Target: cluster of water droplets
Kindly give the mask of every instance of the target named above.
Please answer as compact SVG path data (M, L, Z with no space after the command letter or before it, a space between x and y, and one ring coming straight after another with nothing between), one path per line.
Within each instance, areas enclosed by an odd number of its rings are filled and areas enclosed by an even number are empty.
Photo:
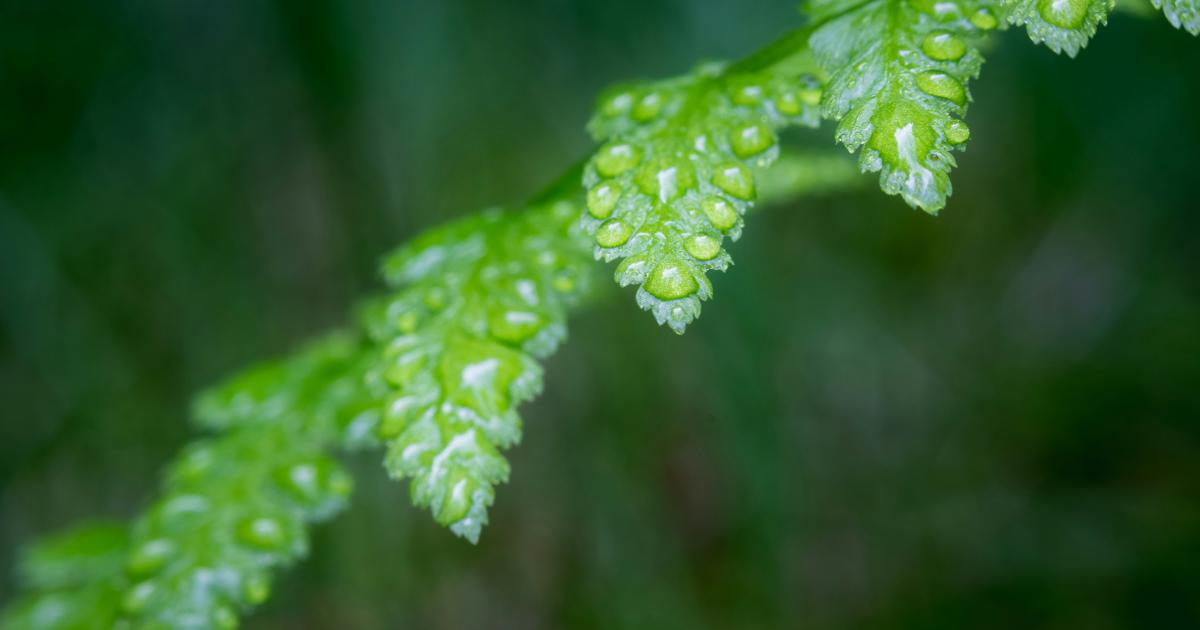
M250 369L199 396L193 409L198 424L218 434L193 444L169 467L163 494L128 530L103 576L30 584L35 589L4 620L21 628L55 628L78 622L84 627L201 629L236 627L239 616L269 597L273 572L306 554L308 525L343 509L353 484L348 474L324 453L336 444L352 448L389 443L387 464L395 476L413 477L413 498L460 535L476 540L493 497L492 485L507 477L508 466L496 449L513 444L521 433L515 407L541 389L541 369L535 361L552 351L565 335L565 307L582 298L592 283L589 241L578 226L579 206L555 202L518 214L488 212L421 236L388 260L384 271L396 292L367 304L361 316L365 334L335 334L286 359ZM94 560L80 566L94 572Z
M810 75L798 77L763 74L725 76L720 66L709 64L682 78L612 89L603 97L589 128L602 144L585 169L586 209L582 224L593 239L595 257L605 260L621 259L615 278L621 286L638 285L637 303L679 333L700 313L700 302L711 296L712 288L705 272L726 269L732 260L722 247L724 237L739 238L744 215L757 196L752 168L768 166L778 154L778 130L796 123L813 126L819 121L820 84Z
M542 378L540 362L565 338L566 308L584 294L590 281L588 251L577 225L578 205L558 201L517 214L492 210L431 233L402 249L385 262L385 275L398 290L368 308L364 318L367 331L381 349L374 375L389 390L375 434L387 445L386 469L396 478L411 478L414 503L428 507L436 520L467 539L477 541L494 498L494 486L507 480L510 468L499 451L518 442L522 430L516 407L540 393Z
M831 75L824 115L840 120L836 138L852 151L862 150L860 165L865 172L880 171L880 183L885 192L902 195L909 204L936 213L951 191L948 173L955 164L952 150L961 147L970 137L969 127L961 120L971 99L966 82L977 75L982 62L977 43L988 32L1001 26L999 6L992 2L914 0L895 7L881 0L862 5L820 26L809 41Z
M227 429L223 433L190 446L168 471L164 495L133 526L132 547L124 565L117 627L236 628L239 615L269 597L272 571L302 557L307 551L307 524L326 519L344 507L353 485L349 474L322 452L373 404L361 378L340 378L355 373L362 347L350 339L338 336L314 345L298 357L243 374L199 399L196 416L203 425Z
M1151 0L1152 4L1157 8L1161 9L1164 15L1172 26L1179 29L1185 30L1193 35L1200 35L1200 0Z
M1108 14L1115 5L1114 0L1007 0L1003 2L1010 23L1025 27L1033 43L1042 43L1058 54L1064 52L1072 58L1085 46L1100 26L1106 23Z

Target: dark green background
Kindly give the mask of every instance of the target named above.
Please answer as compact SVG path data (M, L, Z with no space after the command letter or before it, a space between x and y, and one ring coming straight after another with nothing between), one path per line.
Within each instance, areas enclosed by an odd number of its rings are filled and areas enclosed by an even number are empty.
M656 326L624 291L574 320L571 343L549 363L546 395L525 408L527 433L478 547L455 538L409 505L406 487L387 481L374 453L353 460L360 484L352 510L316 532L313 556L282 580L277 596L245 624L250 628L1012 628L1172 628L1200 623L1200 42L1152 16L1118 14L1076 61L1033 47L1020 31L1002 35L973 91L972 140L955 174L956 193L939 220L909 209L873 186L774 208L753 218L700 321L682 338ZM597 90L615 80L678 74L699 59L741 56L797 22L792 2L423 2L7 0L0 4L0 559L0 601L12 595L11 564L19 543L87 516L127 517L155 491L158 470L191 434L185 420L189 394L246 363L285 352L302 339L342 322L352 301L377 286L373 268L383 252L424 228L488 205L520 202L589 149L582 128ZM829 126L806 139L831 147Z

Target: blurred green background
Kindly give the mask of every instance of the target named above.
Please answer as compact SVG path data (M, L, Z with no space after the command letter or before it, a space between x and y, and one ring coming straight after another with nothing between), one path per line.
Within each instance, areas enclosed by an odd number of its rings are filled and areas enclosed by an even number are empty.
M282 579L277 597L245 623L248 628L1120 628L1200 626L1200 44L1159 17L1118 14L1076 61L1030 45L1021 31L1002 34L974 90L973 139L955 174L956 194L938 220L909 209L868 182L857 192L811 198L759 214L733 251L738 265L715 279L717 297L684 338L658 327L622 292L575 319L570 343L549 364L546 395L525 408L526 434L478 547L455 538L409 504L406 488L386 480L375 452L351 461L360 481L352 510L316 531L313 556ZM11 561L22 541L89 516L129 517L154 493L159 469L191 435L185 420L189 395L242 365L281 353L344 320L351 302L378 286L373 269L383 252L426 228L487 205L519 203L588 150L583 127L596 91L614 80L677 74L699 59L739 57L798 22L792 1L435 2L5 0L0 12L0 602L12 595ZM805 137L831 147L830 127Z

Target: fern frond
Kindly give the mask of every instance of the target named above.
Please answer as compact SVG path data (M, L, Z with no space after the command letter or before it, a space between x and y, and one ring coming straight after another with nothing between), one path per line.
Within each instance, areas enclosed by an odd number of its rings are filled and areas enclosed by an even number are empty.
M1003 4L1007 11L1007 19L1013 25L1025 27L1029 37L1034 43L1043 44L1056 53L1065 53L1071 57L1075 57L1094 35L1100 26L1106 24L1108 14L1115 6L1114 0L1008 0Z
M700 314L700 303L713 294L707 271L727 269L732 260L722 246L726 235L736 241L743 228L743 215L757 197L752 168L768 166L778 155L778 133L787 126L816 126L821 87L817 77L801 65L744 70L707 64L680 78L618 87L605 93L588 129L602 146L587 164L583 181L588 190L584 227L594 240L595 257L607 261L621 259L614 277L621 286L637 285L637 303L679 334Z
M352 486L350 475L324 453L339 442L367 403L377 398L364 378L364 346L352 336L335 335L309 347L297 357L254 370L199 398L197 405L198 422L209 427L228 429L218 436L195 443L169 469L163 495L133 526L132 548L124 569L129 585L122 598L121 615L149 627L215 628L236 626L237 614L267 599L272 571L292 563L308 551L307 525L324 520L344 507Z
M18 567L19 580L31 592L10 605L0 623L3 630L36 630L52 628L62 630L110 630L118 613L124 564L130 548L130 538L127 526L111 523L87 523L63 532L48 536L22 552Z
M538 360L550 354L566 336L566 308L584 295L593 263L587 257L586 238L577 230L578 205L560 200L521 213L487 212L425 235L386 259L384 277L400 290L368 307L364 318L370 335L382 347L374 376L392 390L377 432L387 444L386 468L394 478L410 478L413 502L428 507L437 521L475 543L494 498L494 486L508 479L509 466L499 451L515 444L522 434L516 406L541 392L542 370Z
M934 214L943 207L952 190L949 173L956 164L952 151L962 148L970 133L963 120L970 98L967 82L978 75L983 60L978 45L985 33L999 25L992 2L935 3L923 0L819 0L808 5L813 19L819 24L808 41L830 77L821 107L825 116L839 121L835 137L852 152L861 150L859 162L863 172L880 172L880 187L889 194L898 194L912 206Z
M26 594L7 608L0 625L5 630L108 630L112 628L225 628L268 596L273 572L295 561L307 551L307 528L342 509L352 482L327 451L388 443L387 467L394 476L413 478L413 498L459 535L476 541L494 495L493 486L507 477L508 465L498 451L517 442L521 429L515 406L541 389L540 363L566 337L565 313L596 286L590 240L579 227L578 169L565 176L574 185L523 212L486 212L423 235L387 259L383 274L398 290L363 307L364 335L333 335L290 358L253 367L198 396L192 410L199 426L217 433L188 447L168 471L163 496L130 526L92 526L47 538L25 554L21 572ZM764 183L764 196L777 198L851 183L843 164L827 154L804 154L784 159L781 172ZM826 173L819 182L804 173Z
M1154 7L1160 9L1171 25L1178 29L1185 30L1193 35L1200 35L1200 3L1196 0L1151 0Z
M1025 27L1030 38L1035 43L1043 43L1056 53L1064 52L1072 58L1085 46L1100 26L1106 24L1108 13L1115 7L1115 0L1004 0L1003 5L1006 10L1008 20L1011 24Z
M103 569L87 572L74 565L59 569L45 559L57 555L44 550L94 546L95 532L71 533L30 556L27 581L36 593L6 621L8 629L110 628L119 622L134 628L222 628L235 626L239 615L268 597L272 571L292 563L307 552L307 525L326 519L344 507L352 484L349 475L324 453L351 432L363 409L380 405L364 377L364 346L351 336L333 335L289 360L254 369L198 399L198 420L204 426L225 429L222 434L193 443L168 470L163 495L133 524L127 535L115 535ZM38 576L77 573L78 583L54 582Z

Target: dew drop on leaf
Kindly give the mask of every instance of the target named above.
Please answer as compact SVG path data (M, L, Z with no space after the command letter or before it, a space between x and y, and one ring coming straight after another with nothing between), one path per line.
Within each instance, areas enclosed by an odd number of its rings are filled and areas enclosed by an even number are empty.
M623 143L607 145L598 151L595 160L595 166L598 173L605 177L614 177L629 170L638 164L642 158L639 150L631 145Z
M966 91L962 84L954 77L946 73L934 71L927 71L918 75L916 79L918 87L924 92L932 96L946 99L963 106L966 102Z
M718 230L725 231L734 227L737 223L738 215L732 204L727 200L717 196L709 196L704 198L701 204L702 210L712 226Z
M237 532L238 539L243 543L249 546L264 550L278 549L284 546L287 541L287 535L281 522L277 518L263 516L246 519L239 526Z
M642 96L637 102L632 111L632 117L639 122L646 122L658 116L662 109L664 100L661 93L652 91Z
M970 130L966 123L958 120L952 120L945 125L944 131L947 141L956 145L966 142L970 136Z
M734 163L727 163L719 166L714 170L712 180L713 184L733 197L744 200L751 200L756 196L753 178L749 169L745 165Z
M922 43L922 50L930 58L939 61L955 61L963 57L967 50L965 42L956 36L946 31L934 31L925 37Z
M695 172L691 164L686 160L663 157L659 157L642 166L635 176L635 181L642 192L664 203L677 199L696 185Z
M175 544L168 539L158 538L146 542L133 551L126 564L127 571L134 576L146 576L154 573L162 568L175 552Z
M743 83L735 86L732 95L732 101L736 104L749 106L756 105L762 101L764 94L764 90L762 86L756 83Z
M617 247L624 244L629 238L632 232L632 228L627 224L619 220L614 219L606 222L599 227L596 233L595 238L596 243L602 247L608 248Z
M773 132L763 124L753 124L735 130L731 133L730 142L734 153L740 157L745 158L761 153L775 144L775 137Z
M125 613L131 615L136 615L143 611L158 592L158 588L155 582L151 581L144 581L133 586L126 591L121 603L122 608Z
M644 286L647 292L661 300L675 300L691 295L699 290L698 282L689 272L687 267L679 260L668 259L655 267L650 273Z
M606 99L600 108L603 114L608 117L613 118L620 116L628 112L632 105L635 97L629 92L619 92Z
M970 20L973 25L982 30L990 30L995 29L998 25L998 20L993 12L987 8L980 8L971 16Z
M1038 0L1038 12L1045 21L1060 28L1072 30L1082 28L1087 15L1088 0Z
M706 261L713 259L720 253L720 242L711 236L703 234L697 234L688 238L685 243L685 249L690 255L699 260Z
M587 200L587 208L590 215L598 219L605 219L611 216L619 197L619 192L616 186L607 182L603 182L593 187L588 191Z

